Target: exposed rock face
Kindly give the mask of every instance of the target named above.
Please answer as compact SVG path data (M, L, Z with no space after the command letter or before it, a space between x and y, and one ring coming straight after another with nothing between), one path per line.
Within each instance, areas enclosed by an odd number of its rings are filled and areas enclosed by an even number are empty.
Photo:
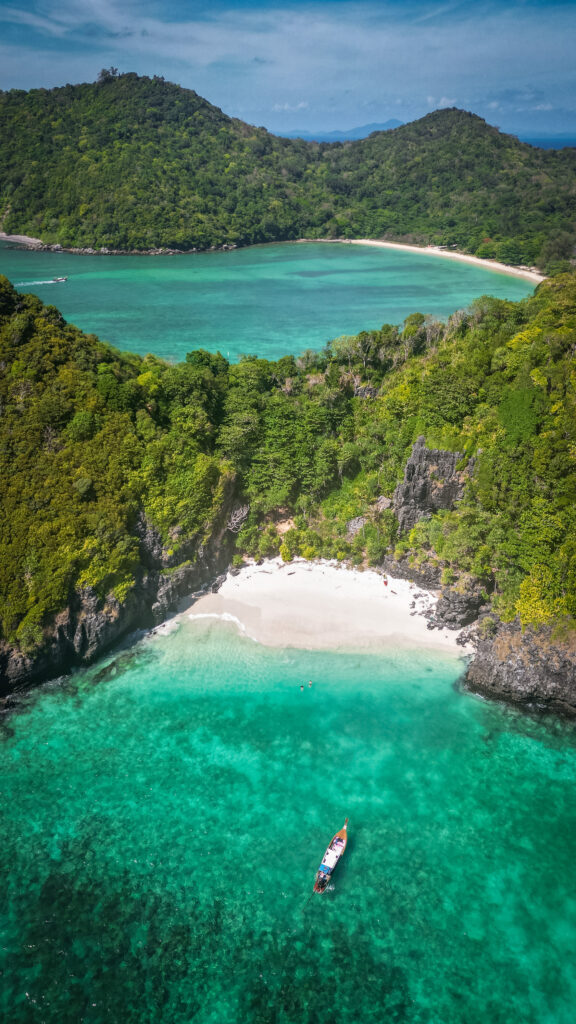
M409 530L422 518L427 518L440 509L452 509L455 503L462 498L465 486L474 465L471 459L465 471L456 470L457 463L462 459L462 454L440 450L427 449L424 437L419 437L413 446L412 453L406 464L404 481L398 485L394 493L394 509L402 532Z
M170 611L175 610L180 599L212 581L228 567L235 538L225 527L231 505L227 501L222 516L222 525L212 536L208 544L197 551L194 541L182 546L175 555L169 555L163 550L160 536L142 515L135 528L140 541L140 572L135 585L122 604L110 595L103 600L89 587L76 593L68 608L56 617L41 650L30 657L10 645L0 644L0 697L32 684L56 677L79 665L88 664L133 630L150 627L162 621Z
M436 625L450 629L456 630L475 622L483 608L489 606L483 591L481 587L469 587L462 589L451 588L445 587L437 604L432 622Z
M348 539L352 539L365 526L368 521L368 516L359 516L352 519L347 522L347 533ZM381 496L377 498L372 507L373 512L380 513L389 508L392 504L392 499L385 496Z
M547 710L576 717L576 637L564 642L553 640L549 630L521 631L519 623L499 624L493 637L479 640L476 654L469 666L464 682L465 688L491 698L529 707L536 710Z
M367 521L366 516L359 516L352 519L347 522L347 535L348 539L352 539L365 525Z
M437 566L431 565L425 563L417 568L413 567L408 560L404 558L397 560L391 557L385 557L382 561L381 566L385 573L395 578L406 579L427 590L437 590L440 586L441 569Z
M354 385L354 393L355 397L368 398L376 398L378 394L378 389L368 384L362 385Z

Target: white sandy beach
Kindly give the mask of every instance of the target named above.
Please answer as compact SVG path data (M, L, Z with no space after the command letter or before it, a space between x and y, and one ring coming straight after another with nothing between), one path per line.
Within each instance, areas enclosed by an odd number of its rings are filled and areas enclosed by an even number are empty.
M541 274L537 270L520 268L503 264L493 260L485 259L435 246L429 246L423 247L414 245L366 239L342 239L343 244L367 245L402 250L442 257L468 263L526 279L538 284L547 278Z
M310 562L300 559L287 564L277 557L258 565L247 565L236 575L229 574L218 592L200 597L187 612L190 619L217 618L235 622L240 630L264 645L282 647L289 646L308 649L343 649L430 648L455 653L468 653L455 643L458 633L446 629L429 631L422 612L434 607L437 599L435 595L406 581L385 577L374 571L350 570L330 561Z

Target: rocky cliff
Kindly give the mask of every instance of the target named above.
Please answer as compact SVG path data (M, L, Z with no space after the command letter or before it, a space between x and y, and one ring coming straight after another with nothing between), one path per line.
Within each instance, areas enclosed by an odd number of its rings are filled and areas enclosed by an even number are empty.
M178 545L176 553L166 551L155 528L141 515L134 528L140 544L140 570L134 586L122 604L110 596L102 600L90 587L79 591L47 630L42 648L31 657L8 645L0 646L0 697L92 662L129 632L157 624L176 608L182 597L214 582L228 568L234 545L234 484L231 480L218 524L208 543L199 547L195 538ZM521 631L519 624L487 623L478 630L478 619L487 616L487 595L473 582L463 578L454 585L441 587L441 568L434 564L411 565L408 558L395 559L388 557L381 566L389 575L412 580L419 586L442 591L438 603L429 616L429 626L456 629L472 624L470 635L477 648L462 684L464 688L491 698L539 710L576 716L576 639L559 641L548 631ZM420 519L441 508L450 509L460 498L472 465L463 471L458 469L459 453L427 449L422 437L416 443L406 466L404 481L396 488L393 506L403 531L409 529Z
M121 640L129 632L158 624L176 607L181 598L216 580L228 568L234 543L234 537L227 524L232 502L232 493L224 503L220 524L206 545L198 547L194 538L180 547L177 554L169 554L163 549L160 536L142 515L135 528L140 541L140 570L134 586L122 604L110 595L102 600L90 587L78 591L68 606L56 618L46 633L43 646L31 655L25 654L16 647L0 644L0 697L5 697L18 690L65 673L76 667L90 663Z
M492 634L476 640L476 653L468 668L463 684L466 689L491 698L522 706L532 710L545 710L576 717L576 637L556 639L548 629L522 631L517 622L507 624L499 623Z
M396 560L387 557L381 567L391 575L409 579L426 588L440 590L439 602L429 617L429 628L439 627L453 629L472 626L469 635L476 648L476 653L469 666L463 684L464 688L488 697L536 710L546 710L567 715L576 715L576 638L558 640L546 629L522 631L518 622L507 624L495 621L490 629L487 622L478 626L490 611L490 597L474 580L463 577L453 585L442 587L440 566L423 563L414 567L407 558ZM474 460L470 460L465 469L459 468L462 454L426 448L424 437L419 437L406 464L403 480L394 491L394 510L402 532L408 531L421 519L441 509L452 509L463 496L464 488L474 468Z
M419 437L414 446L405 468L404 480L398 485L394 493L394 509L402 532L409 530L422 518L429 517L436 511L453 508L456 502L462 498L465 485L473 468L473 460L469 461L466 469L461 470L457 468L463 457L462 453L426 448L425 437Z

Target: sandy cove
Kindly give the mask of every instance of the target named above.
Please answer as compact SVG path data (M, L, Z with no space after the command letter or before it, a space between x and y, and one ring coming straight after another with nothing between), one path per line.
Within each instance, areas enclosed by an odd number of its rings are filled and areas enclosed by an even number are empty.
M471 651L456 644L458 633L446 629L428 630L424 613L434 609L437 596L407 581L383 576L378 572L347 569L335 562L309 562L301 558L287 564L277 557L259 565L251 564L242 568L237 575L228 574L218 592L199 597L187 613L190 619L218 618L234 622L242 632L264 645L310 649L378 650L419 647L463 654Z
M366 239L341 239L344 244L366 245L401 250L442 257L468 263L526 279L538 284L545 280L545 276L534 269L516 267L500 263L493 260L485 259L436 246L421 246Z

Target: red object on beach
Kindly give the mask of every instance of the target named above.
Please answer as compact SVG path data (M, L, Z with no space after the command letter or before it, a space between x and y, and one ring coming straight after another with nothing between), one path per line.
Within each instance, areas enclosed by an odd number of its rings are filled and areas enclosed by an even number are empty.
M345 851L348 839L347 834L347 830L348 818L346 817L344 825L334 836L329 845L325 853L320 866L316 874L313 891L320 894L324 892L328 886L333 870Z

